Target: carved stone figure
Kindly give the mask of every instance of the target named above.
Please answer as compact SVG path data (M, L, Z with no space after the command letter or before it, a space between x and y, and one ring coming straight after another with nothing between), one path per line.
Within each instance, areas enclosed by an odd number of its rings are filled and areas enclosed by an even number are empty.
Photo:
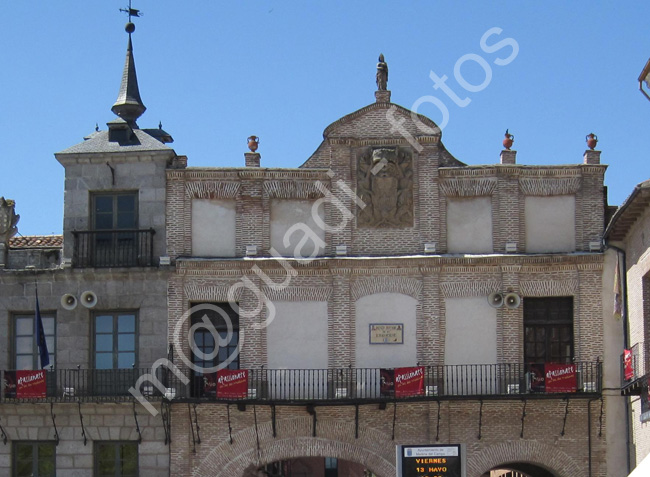
M384 60L384 55L380 53L379 61L377 65L376 82L378 91L387 91L388 73L388 68L387 64Z
M369 150L359 158L358 163L357 187L359 196L367 206L358 209L357 222L358 227L409 227L413 225L412 162L411 154L396 147L378 147Z
M7 243L11 237L12 237L18 232L17 226L20 216L15 213L15 202L12 200L7 200L3 197L0 197L0 243Z

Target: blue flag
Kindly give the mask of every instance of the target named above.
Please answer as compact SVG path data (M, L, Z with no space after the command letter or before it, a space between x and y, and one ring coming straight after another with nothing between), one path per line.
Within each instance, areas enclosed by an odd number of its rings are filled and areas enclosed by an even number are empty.
M42 320L40 312L37 289L36 290L36 301L35 326L36 342L38 346L38 350L39 352L41 369L47 367L50 363L49 354L46 341L45 336Z

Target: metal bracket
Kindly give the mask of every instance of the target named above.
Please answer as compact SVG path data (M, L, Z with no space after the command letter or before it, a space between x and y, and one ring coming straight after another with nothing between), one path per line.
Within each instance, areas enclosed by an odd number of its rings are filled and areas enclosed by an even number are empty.
M439 441L440 417L441 419L441 402L439 401L437 401L438 408L437 415L436 435L436 441Z
M358 439L359 435L359 405L357 402L355 405L355 439Z
M4 445L6 445L8 440L7 434L6 433L2 426L0 424L0 432L2 439Z
M192 439L193 446L192 453L196 453L196 440L194 430L194 426L192 420L191 406L189 402L188 403L188 407L189 421L191 429Z
M165 437L164 444L167 445L171 443L171 422L170 415L169 404L163 400L161 403L161 416L163 423L163 428L165 433Z
M87 442L87 438L85 428L83 422L83 417L81 411L81 401L78 401L78 409L80 420L82 432L82 434L84 441L84 446L86 446Z
M229 437L229 441L231 445L233 444L232 431L231 421L230 412L230 404L227 404L227 417L228 423Z
M483 406L483 402L484 401L480 400L479 419L478 434L477 436L478 440L481 440L482 436L482 420Z
M271 412L272 430L272 434L274 438L277 437L276 424L276 409L275 404L271 404Z
M564 415L562 431L561 431L560 435L563 436L565 435L565 431L566 423L568 415L569 409L569 399L567 396L566 400L565 415Z
M523 401L523 405L521 421L521 425L520 438L523 438L524 436L524 425L525 421L526 413L527 400L525 398Z
M604 412L604 400L602 396L602 394L600 399L601 403L600 413L599 420L599 429L598 438L602 437L603 416Z
M201 442L200 433L200 428L198 422L198 417L196 409L198 404L194 403L193 406L196 429L197 437L197 442L200 446Z
M51 406L51 417L54 429L55 438L55 442L58 447L59 441L59 436L55 421L55 415L53 412L53 402L50 402Z
M258 423L257 418L256 410L256 406L253 404L254 423L255 427L256 439L257 453L258 463L261 457L261 449L259 437Z
M397 408L397 401L396 401L393 403L394 405L393 421L392 426L392 433L391 440L395 441L395 428L396 424Z
M142 441L142 435L140 430L138 421L137 417L136 408L136 404L134 400L133 405L133 413L136 426L136 429L139 437L138 438L138 443L141 443Z

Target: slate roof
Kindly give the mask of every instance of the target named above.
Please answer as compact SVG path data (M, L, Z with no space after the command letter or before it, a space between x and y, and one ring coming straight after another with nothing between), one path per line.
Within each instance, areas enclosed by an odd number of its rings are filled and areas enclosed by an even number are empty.
M115 142L108 141L108 130L96 132L86 137L84 141L57 153L58 154L108 153L119 152L170 151L173 150L161 142L145 130L135 129L134 132L138 141L122 144Z
M47 236L20 236L14 237L9 240L9 248L61 248L63 244L63 235L49 235Z

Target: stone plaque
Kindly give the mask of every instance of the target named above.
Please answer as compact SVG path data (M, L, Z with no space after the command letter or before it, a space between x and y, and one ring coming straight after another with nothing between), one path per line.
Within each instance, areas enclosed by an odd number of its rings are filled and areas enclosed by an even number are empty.
M369 326L369 340L370 344L403 344L404 340L403 335L403 329L404 327L403 323L371 323Z
M397 147L375 147L369 149L359 157L357 165L357 189L358 195L367 206L357 208L357 226L362 227L387 228L413 227L413 178L412 157L410 153Z

